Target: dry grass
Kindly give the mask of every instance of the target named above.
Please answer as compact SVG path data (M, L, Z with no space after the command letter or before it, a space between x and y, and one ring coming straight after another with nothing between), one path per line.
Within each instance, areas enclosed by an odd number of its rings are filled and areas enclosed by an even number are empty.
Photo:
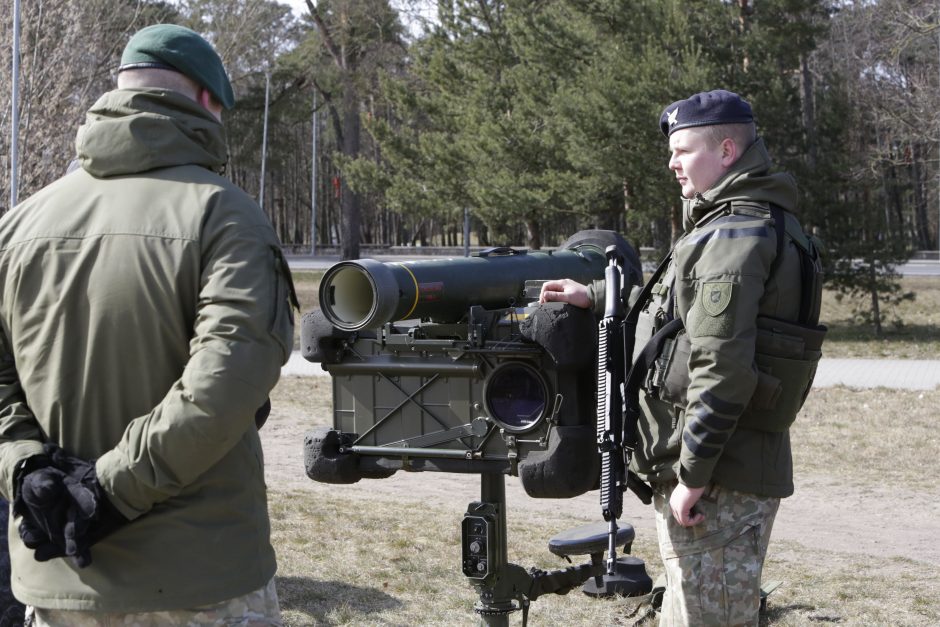
M826 551L807 552L800 544L772 540L764 572L764 580L781 580L785 583L768 598L768 610L760 624L784 627L801 627L807 625L832 623L848 626L930 626L940 624L940 602L936 599L940 589L940 577L936 568L908 560L897 559L882 561L875 557L848 559L842 554ZM889 529L872 531L890 533Z
M940 355L940 277L909 277L901 279L902 290L914 294L913 300L905 300L896 307L883 312L885 318L883 338L875 338L872 328L857 319L854 312L861 303L845 298L840 299L836 293L827 290L824 294L821 321L830 328L823 351L826 357L850 357L916 359L933 359ZM901 321L897 325L892 320Z
M474 476L458 476L470 497L462 501L459 490L448 500L429 498L422 489L392 488L395 479L362 482L353 486L333 486L307 481L296 458L278 468L279 456L299 456L301 432L314 424L330 423L330 382L324 378L285 378L273 392L274 413L262 433L269 462L270 502L274 543L280 563L277 582L287 625L478 625L472 606L478 597L460 570L460 520L480 481ZM795 465L801 490L817 490L817 497L846 504L844 516L865 519L878 514L864 531L889 543L895 525L883 522L936 491L933 480L939 473L937 437L931 427L940 392L858 391L837 388L814 391L793 430ZM770 597L769 610L761 624L794 626L812 624L926 626L940 624L940 577L935 564L896 558L883 560L839 547L812 550L806 543L777 539L772 542L764 580L782 580L785 584ZM510 495L508 511L510 561L527 567L562 568L568 565L548 552L546 540L559 531L582 524L585 518L565 514L560 506L541 500L542 507L523 506ZM565 596L547 595L531 603L530 625L629 625L623 600L595 600L575 590ZM634 548L654 579L661 570L651 530L644 527ZM866 486L883 486L887 501L876 501L877 513L846 499L846 495ZM430 486L453 476L417 473L406 477L410 486ZM815 525L830 527L839 520L823 519L807 521L808 535ZM291 481L272 480L271 472L290 473ZM639 512L641 506L632 498L625 511ZM599 521L592 508L583 515ZM522 624L518 613L509 624Z
M461 512L409 502L349 502L338 489L313 501L306 492L271 494L272 519L279 563L278 588L286 625L478 625L472 608L478 596L459 571L459 528ZM818 623L837 623L848 626L894 625L923 626L939 624L940 614L937 598L940 582L936 569L906 559L883 568L876 558L846 559L844 555L819 551L809 554L798 544L774 541L765 569L765 580L782 580L785 584L772 595L762 625L797 626ZM547 595L532 602L529 615L530 625L629 625L627 603L621 599L595 600L575 590L565 596ZM509 536L511 543L511 562L554 569L566 566L546 551L546 539L566 526L564 520L525 521L510 509ZM654 579L660 570L657 556L638 546L635 553L645 560ZM517 613L510 624L522 624Z
M460 570L460 524L463 512L443 507L388 500L353 503L338 489L331 494L320 494L314 503L306 493L272 494L271 510L279 562L278 589L287 625L470 625L478 623L472 608L478 597ZM565 596L549 595L532 602L529 617L532 625L616 625L625 613L623 603L590 600L578 591ZM509 508L508 535L511 541L510 562L545 568L562 568L568 565L547 552L547 539L570 524L562 520L525 520L522 513ZM640 555L651 562L652 555ZM519 625L518 613L512 622Z
M940 404L940 390L922 391L887 390L883 388L858 390L841 388L814 389L790 432L794 446L794 467L807 474L838 477L851 468L851 479L854 483L899 486L914 490L936 490L936 478L940 473L940 437L936 423L937 408Z

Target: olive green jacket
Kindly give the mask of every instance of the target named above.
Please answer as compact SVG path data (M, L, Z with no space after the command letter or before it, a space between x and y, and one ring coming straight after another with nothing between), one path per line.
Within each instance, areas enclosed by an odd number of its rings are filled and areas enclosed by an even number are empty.
M253 417L275 384L293 345L290 277L271 224L254 201L219 173L227 159L223 126L195 102L175 92L160 90L118 90L105 94L88 113L75 142L81 167L41 190L0 219L0 489L12 498L12 474L17 462L40 451L42 441L56 441L70 453L96 462L97 475L110 500L131 522L92 548L93 564L82 570L63 558L39 564L21 541L11 518L10 537L14 592L21 601L38 607L126 612L186 608L222 601L258 589L272 578L276 568L269 527L261 445Z
M643 416L633 468L643 477L656 482L677 479L692 488L716 482L727 488L761 495L783 497L792 494L792 458L788 431L772 433L738 426L737 422L753 395L758 374L754 363L757 315L795 321L798 316L801 292L799 253L792 241L786 244L778 270L771 277L771 266L776 256L776 232L768 207L770 202L791 213L798 202L796 185L790 175L768 173L771 163L761 140L751 146L712 189L684 202L685 233L674 246L672 260L639 319L636 340L637 353L656 329L671 317L681 317L692 348L688 360L690 383L686 397L670 404L641 391Z

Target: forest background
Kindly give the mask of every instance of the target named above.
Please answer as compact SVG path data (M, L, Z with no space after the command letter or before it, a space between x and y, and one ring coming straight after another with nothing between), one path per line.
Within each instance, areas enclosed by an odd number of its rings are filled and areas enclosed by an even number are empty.
M132 33L149 24L172 21L200 31L217 47L231 76L238 103L226 116L231 179L259 200L286 247L300 251L335 249L343 259L359 258L363 247L493 245L556 246L580 228L603 228L621 231L635 246L665 251L682 230L678 189L666 165L669 151L657 125L663 106L698 91L721 88L738 92L753 104L759 128L778 167L795 175L802 191L800 218L824 248L829 286L856 299L858 315L879 335L891 306L906 298L893 268L917 252L940 248L940 5L934 0L512 0L304 0L291 6L271 0L28 0L21 2L18 193L21 200L63 174L74 155L73 138L89 106L112 85L121 50ZM9 208L11 174L13 1L1 5L0 212Z

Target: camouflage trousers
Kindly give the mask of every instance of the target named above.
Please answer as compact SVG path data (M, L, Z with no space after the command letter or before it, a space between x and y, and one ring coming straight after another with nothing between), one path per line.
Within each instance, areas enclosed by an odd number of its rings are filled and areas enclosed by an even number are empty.
M215 604L190 609L135 613L121 613L78 610L61 610L27 607L27 626L38 627L278 627L282 625L274 578L263 587L248 594Z
M760 600L760 587L762 568L780 499L732 491L713 484L707 488L695 508L706 517L703 522L693 527L681 527L673 517L668 501L676 483L658 485L654 497L659 543L667 582L660 615L660 626L757 625Z

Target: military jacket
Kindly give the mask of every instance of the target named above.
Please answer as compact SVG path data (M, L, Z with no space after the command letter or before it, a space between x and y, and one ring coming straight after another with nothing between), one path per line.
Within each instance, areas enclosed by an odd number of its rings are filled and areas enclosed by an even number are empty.
M785 497L793 492L791 448L788 431L772 432L737 425L752 396L757 382L757 370L754 362L758 315L795 321L800 303L801 287L799 250L788 240L773 276L770 271L777 253L776 234L769 208L771 202L787 212L794 211L798 197L795 183L789 175L768 173L771 163L761 140L757 140L711 190L684 201L684 235L676 242L670 263L640 315L636 337L637 352L668 319L681 318L690 343L688 359L689 387L682 402L668 402L645 390L639 394L643 415L633 467L643 478L658 482L677 478L690 487L702 487L713 481L731 489L768 496Z
M222 125L194 101L172 91L144 89L107 92L92 108L77 135L77 153L82 166L33 195L0 219L0 487L9 499L14 466L51 439L76 456L96 461L97 475L110 500L131 522L91 548L92 564L81 570L64 558L39 563L21 542L12 516L9 534L15 596L26 603L45 608L129 612L185 608L223 601L262 587L275 575L275 556L270 540L262 451L253 417L275 384L293 345L289 274L271 224L254 201L219 173L227 157Z

